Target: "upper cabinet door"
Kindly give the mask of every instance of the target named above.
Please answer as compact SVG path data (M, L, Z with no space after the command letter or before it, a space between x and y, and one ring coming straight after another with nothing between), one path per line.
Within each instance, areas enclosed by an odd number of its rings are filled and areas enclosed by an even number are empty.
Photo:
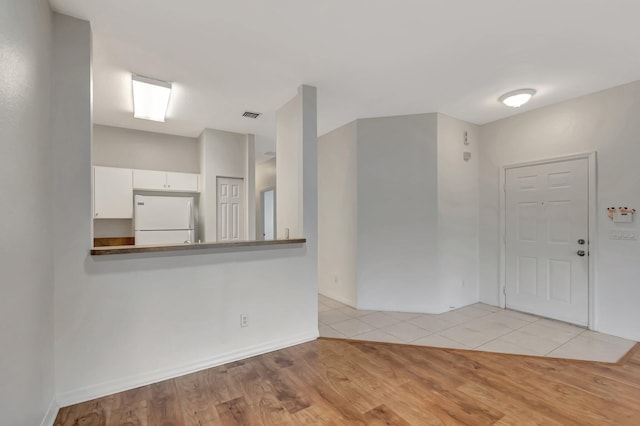
M174 191L198 192L198 176L200 175L189 173L167 172L166 175L167 177L166 182L167 186L167 190Z
M144 170L133 170L133 188L137 190L167 191L184 192L198 192L198 188L199 174Z
M150 190L159 190L163 191L168 190L167 186L166 177L166 172L159 171L143 170L133 170L133 188L137 189Z
M117 219L131 219L133 216L133 199L132 170L107 167L94 167L94 218Z

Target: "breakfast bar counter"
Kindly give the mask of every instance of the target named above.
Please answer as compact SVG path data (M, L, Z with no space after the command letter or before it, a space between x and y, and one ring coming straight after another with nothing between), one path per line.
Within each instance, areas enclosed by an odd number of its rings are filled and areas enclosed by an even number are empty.
M296 239L260 240L233 241L193 243L153 245L137 245L115 246L95 247L90 250L91 256L124 254L164 252L212 249L233 249L243 247L255 247L272 246L301 244L306 243L306 238L300 238Z

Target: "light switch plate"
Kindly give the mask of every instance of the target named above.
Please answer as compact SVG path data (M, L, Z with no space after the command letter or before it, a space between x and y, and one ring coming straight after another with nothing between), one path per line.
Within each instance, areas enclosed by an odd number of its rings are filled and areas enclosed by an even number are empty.
M616 223L629 223L633 222L633 213L623 212L615 212L613 218L613 222Z

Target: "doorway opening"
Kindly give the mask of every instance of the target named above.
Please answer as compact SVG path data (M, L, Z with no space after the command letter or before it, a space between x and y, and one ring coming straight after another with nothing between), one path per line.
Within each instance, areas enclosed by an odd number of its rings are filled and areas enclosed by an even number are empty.
M263 191L262 190L260 197L263 235L263 240L271 240L275 239L276 233L276 207L275 188L269 188Z

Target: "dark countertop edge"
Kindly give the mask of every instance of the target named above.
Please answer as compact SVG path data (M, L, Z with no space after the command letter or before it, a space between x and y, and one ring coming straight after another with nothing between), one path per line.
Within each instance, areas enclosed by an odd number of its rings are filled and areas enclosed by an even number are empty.
M95 247L90 250L91 256L139 253L167 252L176 251L198 250L207 249L226 249L224 248L234 249L238 247L249 247L278 245L297 244L301 244L306 243L306 238L297 238L299 239L275 240L259 240L245 241L223 242L192 243L186 244L160 245L132 246L115 246Z

